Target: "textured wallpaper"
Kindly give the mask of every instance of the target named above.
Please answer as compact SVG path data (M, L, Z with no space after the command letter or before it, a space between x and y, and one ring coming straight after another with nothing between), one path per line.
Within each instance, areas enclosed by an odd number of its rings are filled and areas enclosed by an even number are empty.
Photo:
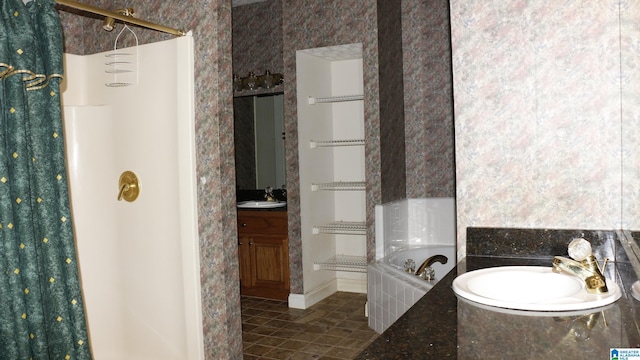
M273 73L283 73L283 35L282 0L271 0L232 8L233 38L233 72L241 77L246 77L251 70L257 75L262 75L267 69Z
M382 190L380 200L380 204L406 198L406 168L404 139L405 133L403 74L402 7L400 1L379 0L377 4L377 11L378 33L379 92L380 112L379 132L380 136L380 186ZM374 258L373 248L375 248L375 242L371 241L369 250L370 260Z
M402 47L404 74L404 100L406 171L406 198L437 197L455 197L455 156L453 122L453 83L451 71L451 48L448 0L403 0L402 5Z
M451 0L457 187L457 212L459 257L464 254L466 227L495 227L611 229L618 226L621 214L621 125L619 8L617 0L562 2L522 2L494 0L479 2Z
M621 2L620 10L621 14L621 36L620 43L622 48L621 59L621 101L622 123L622 159L623 173L622 186L623 190L622 205L622 227L634 230L640 229L640 55L640 2L636 1Z

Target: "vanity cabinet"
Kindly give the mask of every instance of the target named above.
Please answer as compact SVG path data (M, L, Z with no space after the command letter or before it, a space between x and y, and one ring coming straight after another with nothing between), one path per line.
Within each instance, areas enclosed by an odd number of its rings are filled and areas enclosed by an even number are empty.
M289 282L287 215L286 211L238 211L238 246L241 295L283 300L287 300L290 291Z

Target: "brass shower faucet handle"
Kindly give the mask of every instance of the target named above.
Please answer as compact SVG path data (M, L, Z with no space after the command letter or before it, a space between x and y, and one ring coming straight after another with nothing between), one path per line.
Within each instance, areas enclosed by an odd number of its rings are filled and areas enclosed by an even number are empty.
M119 190L117 199L120 201L124 199L125 201L132 202L138 198L140 190L138 176L133 172L127 170L120 175L119 182Z

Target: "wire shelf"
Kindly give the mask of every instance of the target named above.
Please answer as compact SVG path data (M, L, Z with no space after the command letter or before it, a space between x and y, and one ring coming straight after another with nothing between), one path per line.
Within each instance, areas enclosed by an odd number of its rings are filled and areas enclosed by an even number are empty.
M343 95L339 96L317 97L309 97L308 100L309 104L326 103L342 102L362 100L364 99L364 94L357 94L355 95Z
M311 140L310 143L310 148L325 147L329 147L352 146L361 146L365 145L365 139L347 139L345 140L323 140L319 141Z
M355 272L366 273L367 269L367 265L366 256L338 255L337 255L329 259L323 260L325 261L314 262L314 270L321 270L342 271Z
M366 183L363 181L357 181L349 182L339 181L337 182L323 183L311 184L311 190L314 191L324 190L337 191L353 191L351 190L359 191L366 190Z
M328 224L313 227L313 234L333 234L356 235L366 235L366 226L365 222L336 221Z

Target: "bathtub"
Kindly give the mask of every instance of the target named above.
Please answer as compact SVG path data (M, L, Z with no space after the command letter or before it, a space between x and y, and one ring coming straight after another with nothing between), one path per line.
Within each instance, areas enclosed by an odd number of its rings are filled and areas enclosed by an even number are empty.
M455 219L454 200L450 198L428 198L424 199L408 199L376 206L376 261L367 265L367 285L369 326L377 332L382 333L401 316L454 267L456 263L455 228ZM424 280L404 271L405 260L414 259L416 269L428 258L435 255L445 255L448 260L446 264L435 263L431 266L435 271L435 279L431 281Z

